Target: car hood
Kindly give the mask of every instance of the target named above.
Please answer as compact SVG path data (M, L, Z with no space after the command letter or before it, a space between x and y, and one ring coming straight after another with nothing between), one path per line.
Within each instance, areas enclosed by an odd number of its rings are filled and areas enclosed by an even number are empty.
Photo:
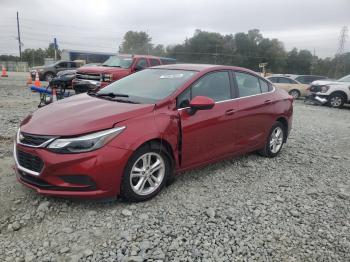
M92 97L86 94L81 94L64 99L41 108L23 120L21 124L21 132L40 135L67 136L73 136L105 129L112 128L116 123L151 112L154 108L154 104L140 104L122 103L94 97Z
M319 86L326 85L335 85L350 84L349 82L340 82L332 80L316 80L318 81L314 81L310 84L313 85Z
M80 73L98 73L96 74L101 73L99 74L106 73L116 73L120 72L129 71L129 69L122 68L118 67L114 67L96 66L93 66L89 67L83 67L78 69L77 72Z

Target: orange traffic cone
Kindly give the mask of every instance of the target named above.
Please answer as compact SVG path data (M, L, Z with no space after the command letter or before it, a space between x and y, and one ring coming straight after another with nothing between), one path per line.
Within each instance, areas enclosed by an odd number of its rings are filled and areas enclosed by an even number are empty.
M32 78L30 74L27 80L27 85L32 85Z
M37 70L36 73L34 84L35 87L40 87L41 85L39 78L39 75Z
M1 77L8 77L6 69L2 64L2 72Z

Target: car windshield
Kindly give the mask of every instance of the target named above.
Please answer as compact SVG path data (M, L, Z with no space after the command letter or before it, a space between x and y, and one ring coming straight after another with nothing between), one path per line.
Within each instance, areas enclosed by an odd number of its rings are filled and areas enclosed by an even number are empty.
M102 65L102 66L111 67L115 67L128 68L131 66L132 62L132 58L130 57L129 57L111 56L110 58L105 61Z
M339 79L338 82L350 82L350 75L346 75L348 76L344 76L344 77Z
M184 84L189 79L196 74L196 71L179 70L161 69L147 69L130 75L112 83L99 91L96 95L117 94L119 99L121 95L128 97L128 100L140 103L155 103L165 98L170 95Z

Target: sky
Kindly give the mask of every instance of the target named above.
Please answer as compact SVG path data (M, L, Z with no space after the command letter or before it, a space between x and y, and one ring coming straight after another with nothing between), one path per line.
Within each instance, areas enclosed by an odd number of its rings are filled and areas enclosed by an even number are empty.
M196 29L227 34L234 34L238 32L246 32L250 29L259 29L264 37L276 38L284 43L286 50L290 50L294 47L301 49L308 49L320 57L333 57L337 50L341 26L348 26L350 31L350 0L199 0L94 0L72 0L68 1L46 0L0 0L0 54L9 54L18 55L18 49L16 19L16 12L19 12L21 39L24 48L46 48L55 36L60 49L72 49L88 51L117 52L123 36L128 30L145 31L152 37L152 43L168 45L182 43L187 38L191 37ZM350 37L348 37L345 47L345 51L350 52Z

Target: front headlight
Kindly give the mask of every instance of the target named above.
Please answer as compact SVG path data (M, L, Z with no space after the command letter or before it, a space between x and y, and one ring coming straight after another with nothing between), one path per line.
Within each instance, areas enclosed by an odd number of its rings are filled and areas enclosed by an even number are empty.
M70 138L60 138L56 139L51 143L49 144L47 148L52 151L59 153L76 153L87 152L95 150L100 148L122 132L125 128L127 127L123 126L102 131L78 137Z
M113 78L113 75L111 74L103 74L102 77L103 78L102 81L109 82L111 82Z
M331 87L327 86L322 86L321 88L321 92L324 93L326 93L329 89Z

